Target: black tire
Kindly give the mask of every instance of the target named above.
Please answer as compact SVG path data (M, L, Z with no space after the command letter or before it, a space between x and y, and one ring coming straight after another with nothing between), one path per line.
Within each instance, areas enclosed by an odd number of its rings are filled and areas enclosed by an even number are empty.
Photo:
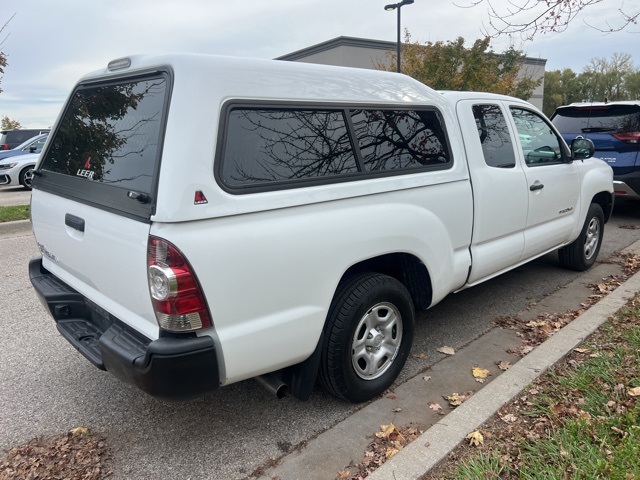
M559 256L560 264L565 268L577 271L584 271L590 268L596 261L602 242L604 230L604 216L603 211L600 205L593 203L589 208L584 225L579 236L574 242L559 250Z
M414 311L412 299L404 285L394 278L380 274L369 273L355 276L340 284L330 307L325 328L319 376L322 383L329 392L340 398L355 403L367 401L383 393L396 379L403 367L409 354L413 338Z
M35 166L32 165L25 168L20 172L19 177L19 182L26 190L31 190L31 184L33 177L33 173Z

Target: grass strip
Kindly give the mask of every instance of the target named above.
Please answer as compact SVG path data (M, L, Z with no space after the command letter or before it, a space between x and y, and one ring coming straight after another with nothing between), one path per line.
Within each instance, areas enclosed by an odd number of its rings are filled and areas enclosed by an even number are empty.
M444 465L424 478L455 479L640 479L640 294L604 324L578 348L574 349L568 357L534 382L513 402L502 409L499 414L480 429L485 438L482 446L461 446Z
M16 206L0 206L0 223L21 220L29 219L30 211L30 205L18 205Z

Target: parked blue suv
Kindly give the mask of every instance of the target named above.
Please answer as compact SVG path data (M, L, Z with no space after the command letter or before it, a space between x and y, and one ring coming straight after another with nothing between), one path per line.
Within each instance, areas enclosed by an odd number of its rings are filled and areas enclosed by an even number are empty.
M617 197L631 197L640 199L640 100L630 101L575 103L557 108L552 117L552 121L568 143L579 135L594 141L596 151L595 156L605 161L614 169L614 187Z

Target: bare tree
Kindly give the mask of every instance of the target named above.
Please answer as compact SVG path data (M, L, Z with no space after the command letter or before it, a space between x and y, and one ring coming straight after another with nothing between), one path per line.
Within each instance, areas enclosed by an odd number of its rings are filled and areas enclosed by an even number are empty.
M604 0L510 0L506 2L498 0L471 0L468 4L461 3L457 5L464 8L477 7L481 5L486 5L489 15L489 25L484 27L484 32L487 36L494 37L505 35L519 35L526 40L532 40L536 34L558 32L566 30L570 23L582 12L604 2ZM619 0L618 18L615 23L606 22L598 24L584 23L591 27L604 33L619 32L637 24L640 14L640 8L636 0L627 1Z
M7 38L9 34L5 32L7 26L11 20L15 17L15 12L0 28L0 80L1 82L3 72L4 74L4 69L7 65L7 58L6 54L2 51L2 47ZM0 87L0 94L2 90Z

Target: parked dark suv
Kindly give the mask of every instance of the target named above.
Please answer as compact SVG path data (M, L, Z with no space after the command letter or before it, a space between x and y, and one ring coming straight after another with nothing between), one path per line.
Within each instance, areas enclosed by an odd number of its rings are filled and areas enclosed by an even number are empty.
M596 150L595 156L605 161L614 169L614 186L616 195L620 197L626 196L640 198L640 100L632 101L577 103L557 108L551 120L568 143L579 135L590 139L594 142Z
M10 150L18 146L29 139L37 135L50 132L50 129L16 129L12 130L4 130L0 131L0 150Z

